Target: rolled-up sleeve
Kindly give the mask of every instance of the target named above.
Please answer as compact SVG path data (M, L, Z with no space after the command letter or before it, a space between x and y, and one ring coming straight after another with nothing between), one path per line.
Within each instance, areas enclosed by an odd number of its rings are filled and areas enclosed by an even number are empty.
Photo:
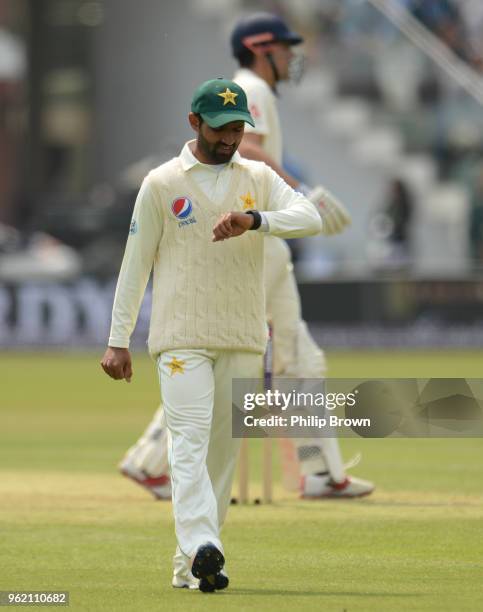
M294 238L315 235L322 231L322 220L312 203L301 194L295 191L280 177L272 169L266 168L271 174L271 186L267 209L262 213L268 224L268 233L284 238Z
M148 175L142 185L136 200L121 268L119 275L113 304L111 330L109 340L109 346L124 348L129 348L130 338L136 323L142 299L149 279L163 231L163 219L160 195L156 186Z

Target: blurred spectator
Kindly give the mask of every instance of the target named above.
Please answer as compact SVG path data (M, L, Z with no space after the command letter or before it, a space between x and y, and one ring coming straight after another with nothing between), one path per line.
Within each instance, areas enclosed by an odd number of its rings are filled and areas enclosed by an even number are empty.
M479 60L481 66L483 55L483 4L482 0L461 0L460 4L468 32L470 43L475 54Z
M18 162L21 135L20 130L20 116L23 105L23 82L26 70L26 51L24 41L12 31L10 25L9 2L5 0L0 0L0 222L11 221L14 211L12 210L18 170L16 166Z
M410 0L408 4L408 8L419 21L427 28L437 36L447 45L464 61L471 63L477 67L480 65L480 60L476 56L470 45L466 26L462 12L457 3L452 0Z
M470 220L470 239L472 251L472 254L475 264L479 267L483 265L483 165L482 163L474 188L472 198L472 204Z
M407 252L408 248L409 235L409 231L413 210L413 203L408 188L401 179L396 178L391 181L389 194L385 212L391 223L392 229L389 235L389 240L399 248Z
M414 208L413 197L408 187L404 181L396 177L390 181L385 202L381 210L376 213L371 221L370 228L371 239L368 244L368 255L374 266L378 268L397 269L403 269L411 263L411 225Z

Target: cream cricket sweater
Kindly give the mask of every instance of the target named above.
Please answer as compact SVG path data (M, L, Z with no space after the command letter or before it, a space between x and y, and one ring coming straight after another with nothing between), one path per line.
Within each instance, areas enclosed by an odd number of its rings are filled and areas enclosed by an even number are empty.
M216 243L212 243L212 229L219 217L226 212L251 208L265 212L270 234L286 237L297 237L318 233L321 228L320 218L313 205L283 182L276 173L263 163L245 160L235 153L229 165L229 186L217 202L209 199L191 175L188 159L191 154L186 144L181 155L152 171L144 181L137 198L115 296L109 346L128 347L146 285L153 269L153 299L148 346L152 355L174 348L203 348L245 350L261 353L265 350L266 332L263 278L263 233L250 231L239 237Z

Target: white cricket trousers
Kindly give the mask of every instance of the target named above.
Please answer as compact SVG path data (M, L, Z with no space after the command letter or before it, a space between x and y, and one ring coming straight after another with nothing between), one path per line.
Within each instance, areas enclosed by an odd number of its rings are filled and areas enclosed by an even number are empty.
M220 533L229 506L233 476L241 440L232 438L232 378L247 378L260 379L263 375L263 355L245 351L192 349L166 351L159 356L158 365L161 393L169 435L169 446L168 450L172 484L172 496L176 535L180 551L187 557L192 558L200 545L210 541L223 552Z

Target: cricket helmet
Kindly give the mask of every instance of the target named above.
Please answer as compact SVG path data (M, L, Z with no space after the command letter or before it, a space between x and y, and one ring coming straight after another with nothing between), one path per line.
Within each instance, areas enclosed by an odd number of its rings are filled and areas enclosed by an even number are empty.
M230 38L233 56L237 57L247 48L251 50L258 45L265 45L276 42L285 42L291 45L296 45L303 42L303 37L292 31L290 29L282 18L274 14L263 12L258 12L245 17L239 20L236 24L233 30Z

